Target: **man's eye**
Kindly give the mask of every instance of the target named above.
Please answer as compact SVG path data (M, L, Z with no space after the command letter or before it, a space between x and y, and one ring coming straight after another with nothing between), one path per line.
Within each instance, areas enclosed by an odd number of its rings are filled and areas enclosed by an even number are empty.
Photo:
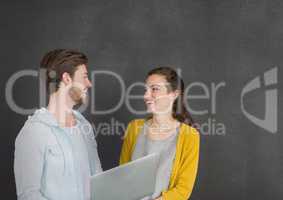
M158 88L152 88L152 91L158 91L160 89Z

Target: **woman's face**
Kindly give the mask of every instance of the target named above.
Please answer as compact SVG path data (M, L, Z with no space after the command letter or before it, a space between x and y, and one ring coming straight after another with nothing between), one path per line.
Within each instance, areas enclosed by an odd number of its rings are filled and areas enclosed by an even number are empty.
M167 82L165 77L161 75L153 74L148 77L145 84L146 88L144 96L144 100L147 107L147 111L153 114L165 114L172 113L172 108L174 100L176 99L178 95L178 91L173 91L167 90L170 88L170 84Z

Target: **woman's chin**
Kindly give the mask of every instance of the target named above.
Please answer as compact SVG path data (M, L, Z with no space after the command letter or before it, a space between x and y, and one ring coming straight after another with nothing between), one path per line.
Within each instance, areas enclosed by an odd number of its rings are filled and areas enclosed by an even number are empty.
M152 114L154 113L154 108L148 106L147 109L147 113Z

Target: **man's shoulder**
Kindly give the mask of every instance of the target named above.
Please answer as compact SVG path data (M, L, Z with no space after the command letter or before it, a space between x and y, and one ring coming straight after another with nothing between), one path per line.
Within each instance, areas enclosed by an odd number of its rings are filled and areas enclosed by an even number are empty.
M38 121L32 121L29 119L28 119L23 126L20 131L16 138L16 144L24 142L24 143L28 142L29 143L41 141L42 142L48 142L49 138L52 137L53 137L51 133L51 128L46 124L42 123Z

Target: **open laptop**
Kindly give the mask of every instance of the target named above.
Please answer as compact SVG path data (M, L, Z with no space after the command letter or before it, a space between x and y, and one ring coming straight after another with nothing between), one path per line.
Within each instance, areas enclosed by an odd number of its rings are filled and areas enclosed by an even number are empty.
M152 154L120 166L114 168L98 174L91 177L91 200L139 200L146 196L151 196L154 192L156 179L156 175L159 159L159 154Z

